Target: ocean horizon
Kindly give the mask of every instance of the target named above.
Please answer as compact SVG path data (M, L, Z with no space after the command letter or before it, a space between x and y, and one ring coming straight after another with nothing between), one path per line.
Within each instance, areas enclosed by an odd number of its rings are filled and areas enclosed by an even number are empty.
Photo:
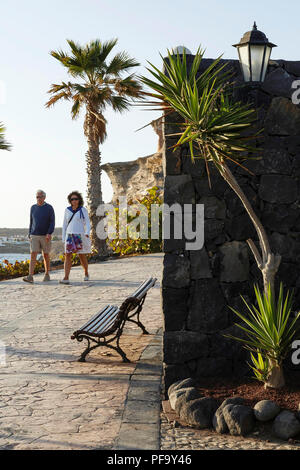
M9 262L13 264L17 261L22 262L20 261L25 261L30 259L30 253L0 253L0 264L3 264L4 260L8 260Z

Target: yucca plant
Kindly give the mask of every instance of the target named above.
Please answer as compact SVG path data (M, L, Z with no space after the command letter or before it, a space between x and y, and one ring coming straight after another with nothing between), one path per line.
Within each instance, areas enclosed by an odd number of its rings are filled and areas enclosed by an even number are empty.
M285 383L283 368L282 364L289 350L294 337L299 329L298 321L300 313L291 318L293 297L289 292L284 296L283 286L281 282L277 300L269 284L268 289L268 293L261 293L257 285L254 286L255 296L257 302L257 306L248 304L242 295L241 297L248 310L248 315L245 315L238 311L230 307L243 323L236 323L236 326L244 332L245 337L238 337L230 335L225 336L243 343L246 348L254 354L259 350L258 366L264 364L262 371L265 377L264 379L266 387L279 388L283 387ZM267 367L264 361L267 360Z
M233 101L231 90L230 75L226 72L218 57L204 73L198 72L205 51L199 48L189 69L187 65L185 52L181 55L175 55L168 51L168 57L163 59L164 71L160 70L149 62L148 70L153 78L141 77L142 82L153 91L147 94L155 100L148 103L151 108L163 110L165 115L171 112L176 112L181 117L181 121L178 125L178 132L171 135L177 138L177 142L174 146L174 151L179 145L188 144L192 160L200 158L205 160L208 178L210 174L210 164L214 165L222 176L237 195L241 201L255 227L260 245L260 252L252 239L247 240L249 246L262 273L266 294L270 283L273 292L275 275L279 267L281 256L272 253L266 232L249 201L230 169L228 163L242 166L241 162L252 157L254 149L250 146L251 140L258 135L251 127L257 122L256 111L247 104Z
M5 137L5 128L3 124L3 123L0 122L0 150L11 150L11 146L10 144L6 142Z
M99 145L103 143L106 137L107 122L104 113L109 106L115 111L121 113L128 110L133 100L140 96L142 85L130 71L140 64L125 52L120 52L109 58L110 54L117 43L117 39L104 42L96 40L83 46L71 40L67 41L71 52L51 51L51 55L63 65L73 80L52 85L48 92L52 96L45 106L50 107L61 100L66 100L72 103L71 113L72 119L76 119L83 109L85 113L84 133L87 140L88 150L86 154L88 183L87 188L87 195L89 214L91 221L91 239L94 247L101 254L106 254L106 241L97 237L96 229L99 219L96 213L98 207L102 202L101 179L100 156Z
M252 370L256 379L261 382L266 383L268 378L269 370L269 364L267 358L266 360L258 349L257 351L257 357L255 357L254 353L250 353L252 364L248 364L249 366Z

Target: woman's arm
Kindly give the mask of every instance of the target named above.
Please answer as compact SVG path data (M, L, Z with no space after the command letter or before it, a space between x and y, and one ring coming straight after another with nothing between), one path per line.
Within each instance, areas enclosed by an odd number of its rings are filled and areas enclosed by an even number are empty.
M67 215L67 213L68 209L66 209L64 214L64 218L62 228L62 239L63 243L65 241L67 225L68 220Z
M82 210L83 210L84 220L85 235L90 235L91 226L90 225L90 221L87 209L83 207Z

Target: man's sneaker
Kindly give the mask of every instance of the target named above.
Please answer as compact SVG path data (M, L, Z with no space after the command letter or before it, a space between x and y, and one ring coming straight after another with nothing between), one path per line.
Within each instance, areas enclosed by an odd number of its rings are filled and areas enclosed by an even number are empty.
M87 275L84 277L84 281L89 281L89 275Z
M29 275L25 277L24 276L23 281L30 283L34 283L33 276L31 275Z
M58 283L63 284L70 284L70 281L68 280L63 279L58 281L60 282Z
M45 274L43 280L43 282L47 282L50 281L50 275L49 274Z

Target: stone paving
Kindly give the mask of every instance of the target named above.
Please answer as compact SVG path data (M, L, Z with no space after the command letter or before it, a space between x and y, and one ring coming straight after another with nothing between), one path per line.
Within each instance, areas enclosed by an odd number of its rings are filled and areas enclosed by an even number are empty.
M21 278L0 282L0 340L6 345L6 365L0 366L0 449L113 449L119 433L131 377L135 373L136 361L162 325L159 282L148 294L141 317L151 336L142 335L137 327L131 323L124 331L121 343L129 357L136 360L129 364L123 363L115 352L104 348L95 350L89 355L86 363L76 362L85 345L70 339L71 334L94 313L108 303L118 305L148 276L161 277L162 254L155 254L107 261L90 266L90 282L83 282L83 273L80 267L73 268L71 274L71 285L59 285L57 281L62 277L62 271L52 271L52 282L42 283L43 274L35 276L36 284L26 285Z
M179 425L175 422L169 422L165 414L161 412L161 450L249 450L300 450L300 443L294 443L286 442L273 438L263 439L259 438L255 432L248 436L244 437L218 434L210 430L201 430Z

